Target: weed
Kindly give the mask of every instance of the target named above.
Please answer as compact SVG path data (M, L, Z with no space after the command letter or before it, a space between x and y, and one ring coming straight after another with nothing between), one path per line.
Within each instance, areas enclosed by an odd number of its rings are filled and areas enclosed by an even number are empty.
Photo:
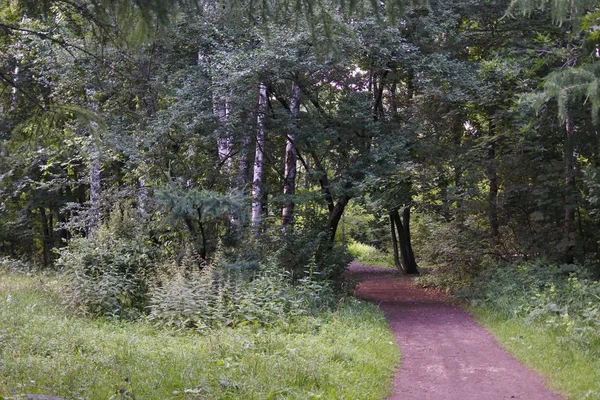
M57 296L65 284L58 279L45 276L43 285L37 276L0 272L0 397L18 398L28 394L43 394L66 398L113 399L213 399L273 399L292 398L351 399L382 399L388 393L390 380L398 360L398 351L382 314L369 304L347 299L339 302L335 310L306 315L266 327L247 325L232 329L225 327L205 329L202 334L156 326L146 322L91 318L73 315L63 307Z

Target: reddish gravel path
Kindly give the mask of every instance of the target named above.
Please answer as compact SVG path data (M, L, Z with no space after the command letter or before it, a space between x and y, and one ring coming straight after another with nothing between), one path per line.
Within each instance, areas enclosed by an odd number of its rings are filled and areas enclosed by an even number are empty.
M491 334L475 323L470 315L451 303L445 295L439 291L415 287L410 280L393 270L368 267L352 262L348 272L349 279L361 281L355 292L357 296L378 304L385 313L402 353L401 367L394 379L394 393L389 400L485 400L508 399L535 400L557 400L562 399L544 386L543 379L523 366L499 346Z

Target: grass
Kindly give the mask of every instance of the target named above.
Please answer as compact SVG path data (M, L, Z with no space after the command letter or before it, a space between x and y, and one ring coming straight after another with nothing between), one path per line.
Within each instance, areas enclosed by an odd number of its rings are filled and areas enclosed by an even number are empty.
M386 253L370 245L359 242L353 241L347 247L348 253L362 264L365 265L382 267L387 268L395 268L393 256L392 254Z
M384 317L372 305L352 300L342 301L336 311L267 328L245 327L236 329L224 328L202 334L157 328L145 322L126 322L93 319L74 316L61 305L62 282L52 278L0 272L0 399L19 399L28 394L44 394L72 399L171 399L383 399L389 393L392 374L399 361L399 352Z
M600 359L594 355L591 348L586 349L581 346L573 344L564 330L546 326L540 323L532 323L523 318L516 318L508 319L500 316L491 309L483 307L471 308L479 322L492 332L502 346L506 349L525 365L536 371L548 379L547 383L555 392L573 400L588 399L600 399Z

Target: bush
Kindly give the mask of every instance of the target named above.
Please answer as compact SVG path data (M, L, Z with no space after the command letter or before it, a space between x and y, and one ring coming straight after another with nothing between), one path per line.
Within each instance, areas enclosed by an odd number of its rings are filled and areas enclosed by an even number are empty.
M192 271L189 267L194 264L193 258L188 256L180 265L173 263L160 275L151 290L150 319L162 324L184 328L202 329L215 326L269 325L302 315L313 314L332 305L335 300L334 292L328 282L320 281L306 277L292 285L289 273L270 264L262 265L260 269L249 274L242 270L226 268L221 265L209 266L200 271Z
M533 323L540 323L563 331L568 338L589 348L600 349L600 283L589 278L583 268L572 265L550 265L539 262L526 262L518 264L497 264L489 268L475 280L470 290L464 293L473 305L489 308L507 318L522 318Z
M434 265L445 271L453 271L462 275L476 274L479 270L485 259L484 255L488 247L485 238L485 233L478 228L476 221L466 221L463 225L455 222L441 224L431 229L429 239L418 249L421 257L429 264Z
M469 275L462 274L457 272L450 271L430 270L413 279L414 284L421 287L439 289L448 292L455 292L460 291L466 288L471 284L473 277Z
M331 245L327 232L307 229L295 229L278 235L272 246L274 250L271 250L277 265L289 272L293 282L309 277L314 280L323 280L339 286L343 281L343 274L352 259L342 247Z
M0 257L0 271L4 271L16 273L26 273L37 272L37 269L29 262L21 259L17 259L8 257Z
M149 244L143 229L132 216L130 211L114 210L108 223L99 227L93 237L75 238L64 248L60 250L60 257L57 262L69 277L72 291L71 304L83 312L95 315L133 317L140 315L148 304L149 283L154 274L156 262L159 258L158 251Z

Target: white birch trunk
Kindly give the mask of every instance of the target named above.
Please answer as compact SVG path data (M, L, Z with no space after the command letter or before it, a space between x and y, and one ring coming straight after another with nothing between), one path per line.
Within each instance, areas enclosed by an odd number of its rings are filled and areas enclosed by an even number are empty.
M100 152L98 144L99 138L95 136L98 135L98 123L92 120L91 124L89 151L90 155L89 176L89 196L90 214L86 230L86 236L93 236L94 232L98 225L100 218L101 175L101 167ZM98 112L98 104L92 100L95 90L93 89L86 89L86 93L91 108L94 112Z
M12 87L11 98L11 107L10 111L14 111L17 109L18 105L18 92L17 87L19 79L19 66L16 66L13 73L13 82L14 86Z
M252 192L252 205L251 224L254 235L257 236L260 232L262 221L263 170L264 158L265 128L265 119L267 103L266 85L262 82L259 86L259 92L257 118L256 147L253 175Z
M213 112L216 118L216 132L219 162L220 162L225 172L229 177L233 164L232 156L233 143L233 139L227 127L227 121L230 111L225 97L215 97L213 100Z
M239 166L237 180L237 190L241 193L245 195L247 192L247 180L249 175L250 167L250 161L249 157L250 153L251 138L249 134L244 134L241 145L239 162Z
M93 236L95 230L98 225L100 217L100 203L101 181L101 166L99 156L100 155L96 154L92 156L89 175L89 187L90 192L89 196L90 212L90 216L86 230L86 236Z
M282 214L281 223L284 230L293 223L293 217L294 203L292 197L295 193L296 177L296 170L297 158L295 148L295 133L298 123L301 90L295 79L292 85L292 95L290 101L291 123L291 129L286 139L285 167L284 172L284 186L283 191L285 199L284 205L282 209Z
M148 199L148 191L146 185L146 180L145 176L141 176L139 179L139 188L140 190L138 196L138 210L139 214L143 217L145 217L148 215L147 212L146 207Z

